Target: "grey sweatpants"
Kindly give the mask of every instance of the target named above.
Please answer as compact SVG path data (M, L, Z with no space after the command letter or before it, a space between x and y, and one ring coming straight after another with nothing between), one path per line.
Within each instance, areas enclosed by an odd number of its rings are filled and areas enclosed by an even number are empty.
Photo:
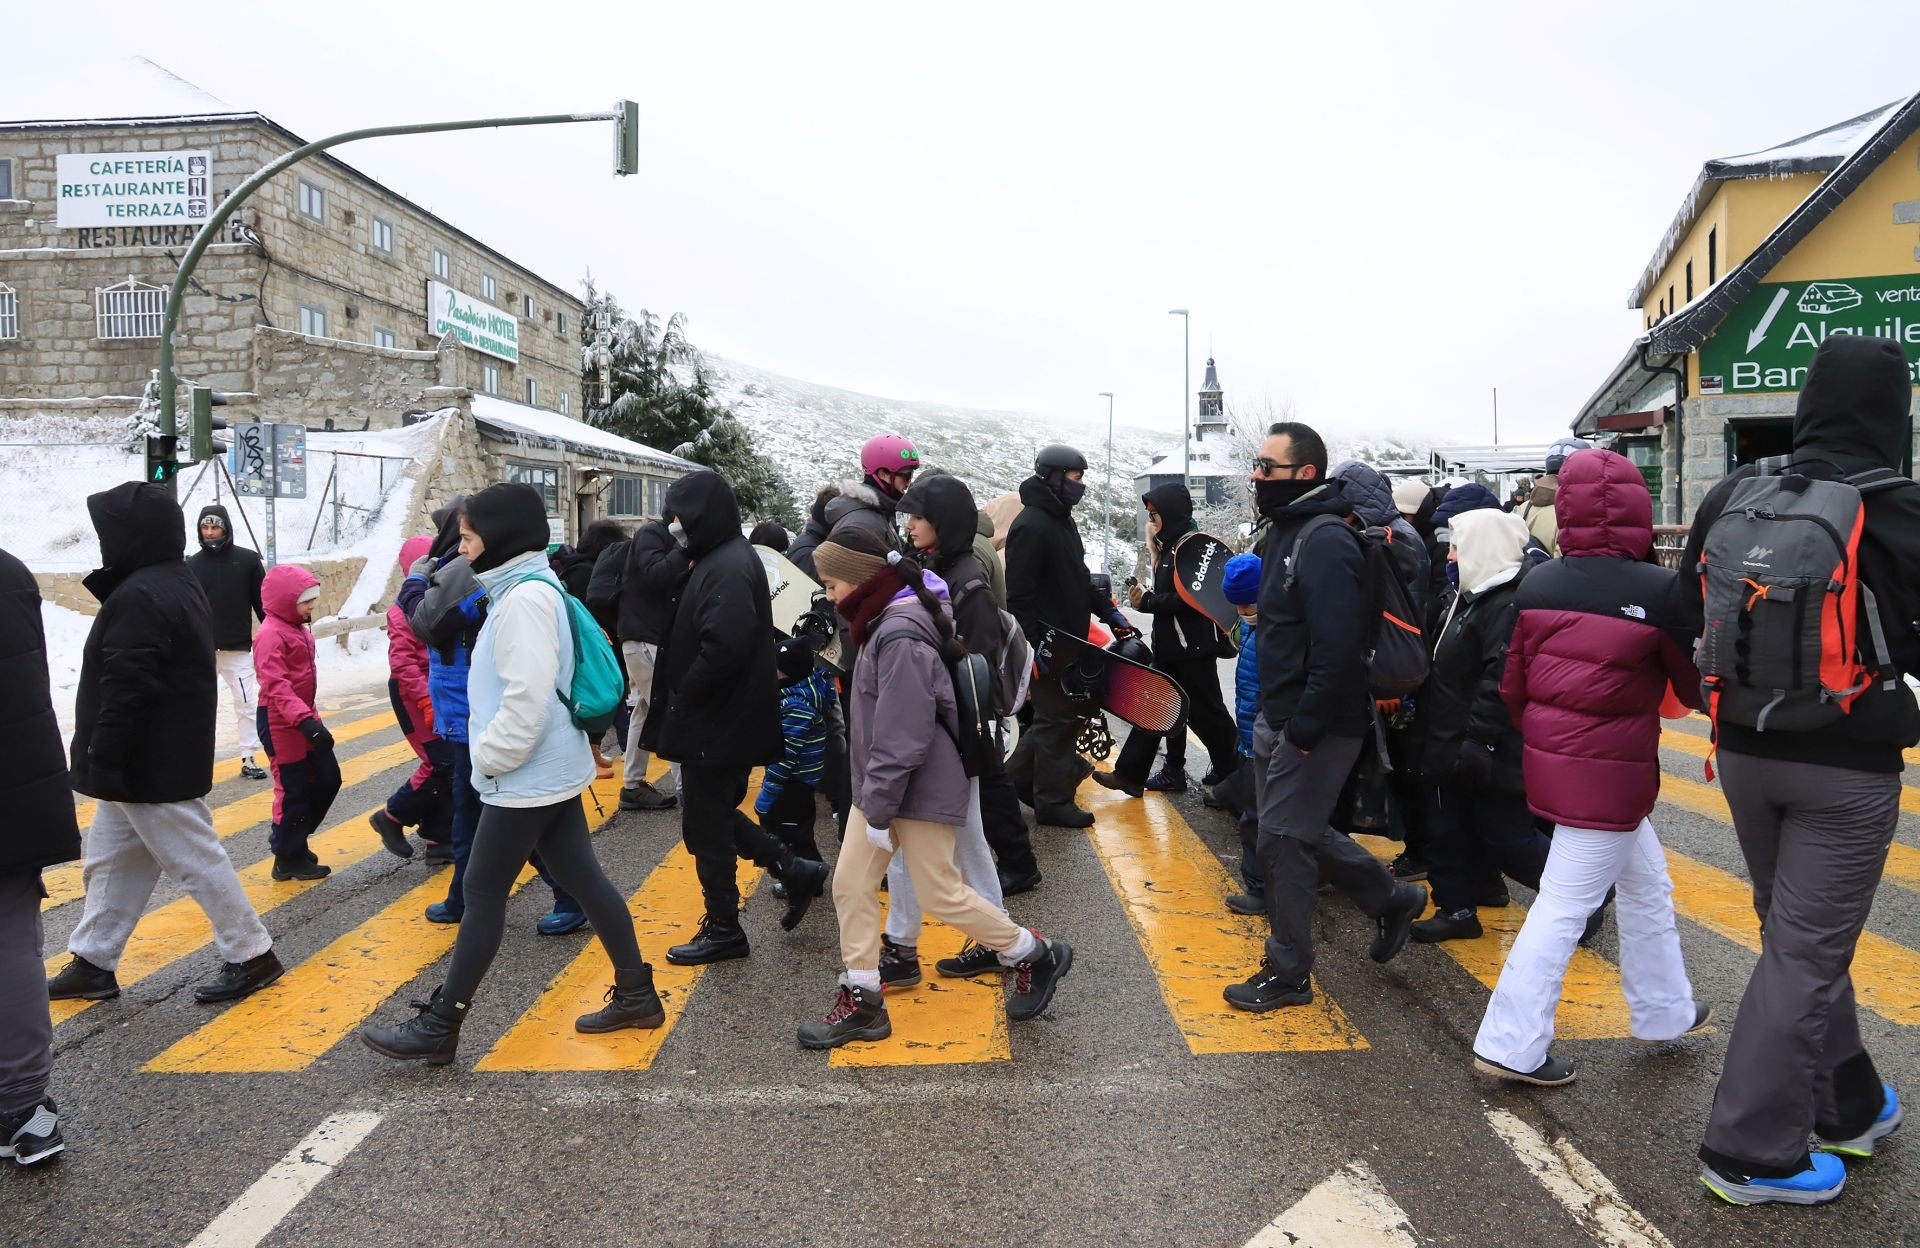
M213 825L207 802L198 799L171 803L119 803L101 800L85 839L84 914L68 940L68 951L103 969L116 971L126 943L150 899L163 871L180 885L207 915L220 956L228 963L240 963L268 952L273 942L244 891Z
M52 1026L47 992L40 907L43 893L38 869L0 873L0 1115L16 1115L44 1103L52 1068Z
M1859 1135L1883 1108L1882 1085L1860 1036L1849 968L1881 876L1898 819L1901 783L1897 773L1870 773L1721 752L1721 779L1750 877L1762 932L1762 951L1739 1008L1700 1154L1711 1165L1754 1176L1781 1177L1807 1169L1809 1132L1838 1140Z

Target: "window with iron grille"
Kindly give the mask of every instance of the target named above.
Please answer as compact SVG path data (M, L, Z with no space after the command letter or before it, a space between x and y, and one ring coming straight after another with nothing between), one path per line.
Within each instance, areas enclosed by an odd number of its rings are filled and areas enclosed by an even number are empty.
M450 280L450 255L442 250L435 248L433 270L436 277L444 281Z
M377 250L390 255L394 252L394 236L392 224L376 216L371 220L371 244Z
M509 483L524 483L532 486L541 492L549 516L559 515L558 469L552 466L517 463L510 462L507 466L507 479Z
M500 370L497 365L483 365L483 388L486 393L498 395L500 387Z
M131 277L126 282L112 287L96 289L96 337L109 340L160 338L164 324L167 291L161 287L144 284Z
M303 179L298 179L298 209L300 214L318 222L324 222L326 193L323 189Z
M313 305L299 305L299 332L304 335L319 337L327 337L327 318L324 310Z
M390 330L375 328L373 332L373 343L376 347L391 348L395 347L396 341L394 333Z
M18 340L19 335L18 296L16 290L0 282L0 341Z
M616 476L612 483L609 500L609 515L625 517L639 517L644 515L646 478L634 476Z
M644 514L651 517L657 517L662 514L667 482L656 478L646 478L646 499L647 509Z

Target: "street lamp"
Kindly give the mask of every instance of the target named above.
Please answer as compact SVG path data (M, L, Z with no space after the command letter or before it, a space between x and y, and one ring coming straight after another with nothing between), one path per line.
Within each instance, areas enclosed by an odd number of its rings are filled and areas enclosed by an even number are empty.
M1106 491L1105 517L1103 531L1103 571L1110 565L1111 514L1113 469L1112 454L1114 415L1114 396L1112 392L1099 392L1100 396L1109 399L1109 416L1107 446Z
M1190 315L1186 308L1177 308L1169 311L1168 315L1180 315L1183 319L1183 393L1182 468L1181 483L1184 488L1188 485L1190 477L1189 450L1190 409L1191 399L1190 374Z

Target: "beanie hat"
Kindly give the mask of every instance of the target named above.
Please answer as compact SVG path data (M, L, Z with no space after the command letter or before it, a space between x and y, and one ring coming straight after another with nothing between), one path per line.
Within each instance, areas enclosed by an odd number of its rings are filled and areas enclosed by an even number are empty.
M807 676L815 666L814 652L806 642L794 637L781 637L776 644L776 665L782 678L789 681L801 679Z
M321 594L320 584L314 583L301 592L295 602L299 603L317 600Z
M481 539L486 548L472 564L474 573L486 572L518 556L545 549L551 539L545 504L539 491L525 483L497 483L467 498L464 509L467 524Z
M889 566L886 559L880 556L862 553L827 540L814 550L814 566L822 577L830 577L845 584L856 586L862 585Z
M1391 489L1396 509L1405 514L1410 515L1416 513L1424 502L1430 492L1430 488L1424 480L1416 477L1408 477L1396 481Z
M1262 568L1262 561L1259 555L1248 552L1233 556L1224 566L1223 591L1229 603L1238 606L1252 605L1257 601Z

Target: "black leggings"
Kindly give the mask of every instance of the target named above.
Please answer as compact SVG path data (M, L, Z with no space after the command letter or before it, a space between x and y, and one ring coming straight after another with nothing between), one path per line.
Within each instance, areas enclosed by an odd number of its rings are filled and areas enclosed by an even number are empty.
M502 939L508 894L530 855L536 848L552 877L579 901L617 972L646 967L625 901L603 871L593 852L581 800L576 797L545 806L525 808L483 806L464 877L465 907L443 993L450 1001L470 1002L495 957Z

